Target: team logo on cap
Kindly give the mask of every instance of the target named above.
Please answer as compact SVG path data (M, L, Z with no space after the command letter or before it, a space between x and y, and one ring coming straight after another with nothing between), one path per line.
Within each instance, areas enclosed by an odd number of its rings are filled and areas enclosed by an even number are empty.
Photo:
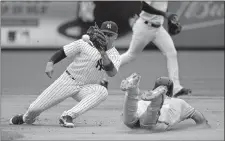
M111 29L111 24L108 23L106 26L107 26L107 28Z

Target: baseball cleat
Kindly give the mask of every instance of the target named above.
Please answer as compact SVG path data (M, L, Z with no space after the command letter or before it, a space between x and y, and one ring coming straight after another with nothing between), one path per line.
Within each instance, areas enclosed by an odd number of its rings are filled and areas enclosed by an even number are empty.
M126 79L122 80L120 87L120 88L122 91L126 91L133 88L138 87L141 77L139 74L135 73L132 74L128 77Z
M154 101L160 97L164 98L164 94L166 94L167 90L168 89L163 86L158 86L160 87L155 88L157 89L145 91L141 93L140 98L145 101Z
M64 127L71 128L75 127L74 126L73 120L72 117L67 115L67 116L60 117L59 122L60 125Z
M23 118L23 114L17 114L19 115L15 115L15 116L11 118L9 122L11 123L9 124L19 125L24 123Z
M178 92L173 95L173 97L176 97L190 94L191 93L192 93L191 89L183 88L182 89L178 91Z

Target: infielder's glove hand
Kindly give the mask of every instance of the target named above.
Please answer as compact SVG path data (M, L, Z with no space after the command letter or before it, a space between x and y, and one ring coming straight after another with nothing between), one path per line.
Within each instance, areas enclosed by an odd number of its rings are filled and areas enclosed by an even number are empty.
M89 35L90 39L90 40L93 44L98 50L98 51L102 52L100 51L106 51L107 49L107 41L106 37L102 31L101 31L97 25L89 27L89 29L87 31L87 35Z
M168 32L171 36L176 35L180 33L182 29L182 27L178 19L178 16L175 14L170 14L168 17Z

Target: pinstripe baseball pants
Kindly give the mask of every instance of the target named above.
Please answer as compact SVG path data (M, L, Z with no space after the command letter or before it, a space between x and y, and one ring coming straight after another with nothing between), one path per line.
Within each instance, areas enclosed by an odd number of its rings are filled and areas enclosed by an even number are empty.
M42 112L58 104L63 101L69 97L71 97L79 102L74 107L67 111L63 112L62 116L67 115L71 116L71 117L75 118L89 110L95 107L105 100L108 94L108 92L106 88L98 84L79 85L76 81L70 78L68 74L65 72L46 89L39 95L35 101L31 104L26 112L23 117L24 122L28 124L32 124L35 120Z

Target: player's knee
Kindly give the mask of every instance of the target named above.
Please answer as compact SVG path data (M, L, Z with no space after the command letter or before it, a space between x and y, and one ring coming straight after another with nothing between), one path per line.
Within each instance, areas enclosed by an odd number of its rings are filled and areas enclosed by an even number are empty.
M160 115L160 107L154 107L150 106L152 107L149 106L147 109L147 110L140 118L140 125L141 127L146 129L150 129L154 128L157 123L158 119Z
M127 120L124 120L123 123L129 128L139 128L140 127L140 123L139 120L135 122L131 122Z
M165 54L167 57L177 57L177 51L176 50L172 50L168 52Z
M124 121L124 124L129 128L134 128L133 124L130 123L126 121Z

